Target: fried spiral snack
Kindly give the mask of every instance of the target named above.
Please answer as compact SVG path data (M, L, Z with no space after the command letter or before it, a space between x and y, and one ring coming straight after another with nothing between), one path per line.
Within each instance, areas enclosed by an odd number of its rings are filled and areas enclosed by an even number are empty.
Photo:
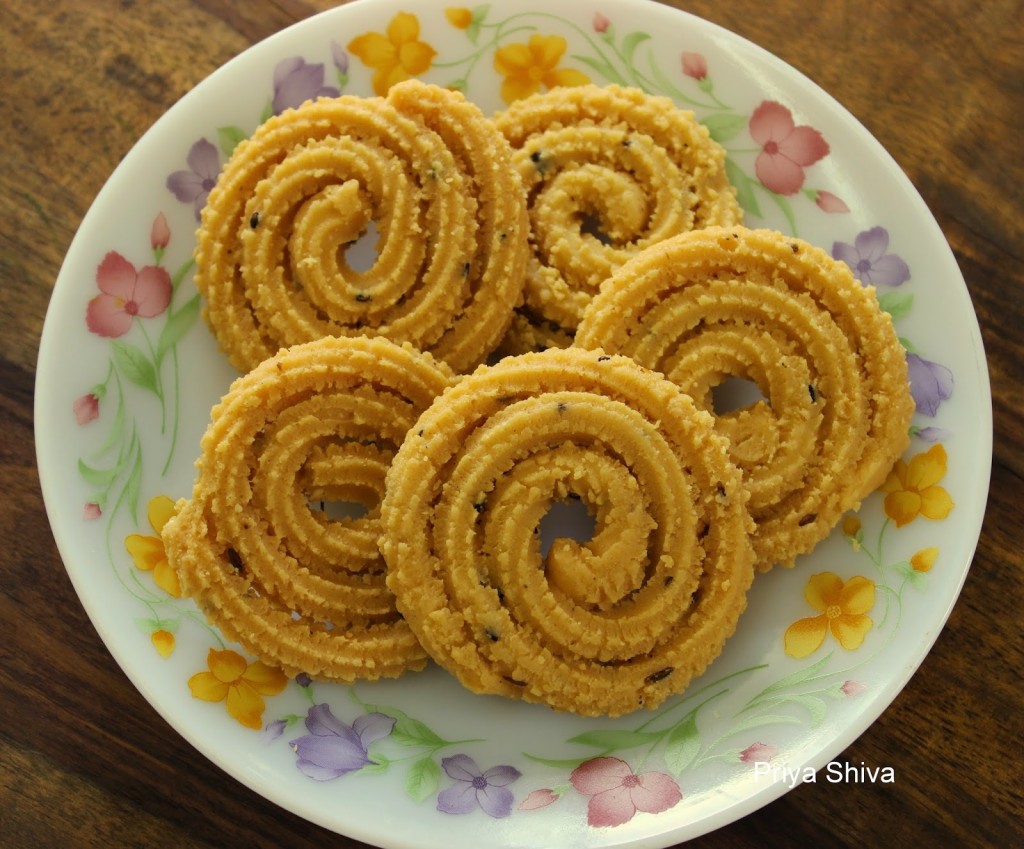
M398 607L428 653L472 691L508 696L584 715L618 715L643 707L652 708L687 685L718 654L744 608L754 569L745 489L711 418L667 380L625 358L572 348L509 357L464 378L438 398L411 429L389 471L382 514L385 530L381 544ZM595 531L589 543L558 538L543 557L537 528L554 502L578 497L594 513Z
M714 228L675 237L641 254L618 270L589 305L575 343L625 354L674 381L705 410L715 411L713 390L731 377L755 382L763 397L752 404L716 414L716 428L729 438L731 457L740 467L751 495L750 509L757 526L754 543L761 571L775 564L792 565L796 556L809 551L829 533L841 516L879 486L908 443L912 408L905 354L888 315L880 309L873 289L862 286L846 266L817 247L774 231L739 228Z
M349 96L314 100L269 119L236 148L209 196L198 233L196 286L206 298L204 316L233 365L245 372L284 347L328 336L380 335L428 351L460 372L481 362L500 341L521 294L528 249L524 188L510 164L510 146L478 109L458 93L412 80L394 86L386 99ZM359 271L348 262L346 249L364 236L372 223L379 234L376 260Z
M178 511L162 530L166 551L187 595L193 596L212 624L265 662L288 673L345 681L390 677L425 666L427 657L398 613L384 579L384 563L379 553L380 509L387 469L409 426L454 377L449 369L428 356L381 338L329 338L284 349L235 382L217 406L202 441L198 472L191 499L179 501ZM320 501L362 503L368 511L361 517L333 518L313 505Z
M544 347L569 345L587 303L607 277L634 253L671 235L709 226L742 223L742 213L725 172L725 153L691 112L679 109L670 99L615 85L558 88L517 101L493 119L514 149L513 162L526 188L530 219L532 255L527 269L525 299L501 348L505 353L519 353Z

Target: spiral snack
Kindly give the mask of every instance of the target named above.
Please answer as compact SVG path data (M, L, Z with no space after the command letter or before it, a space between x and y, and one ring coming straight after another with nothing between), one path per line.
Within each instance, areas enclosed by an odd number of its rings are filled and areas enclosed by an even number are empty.
M378 541L385 476L395 451L416 418L453 379L451 371L428 356L381 338L329 338L284 349L235 382L215 409L203 440L192 498L179 502L177 515L164 527L163 537L169 561L178 572L183 587L216 626L262 660L288 673L345 681L391 677L426 664L426 655L396 610L392 594L386 588ZM365 505L366 514L358 518L332 518L314 506L318 502L353 502Z
M234 366L245 372L282 348L327 336L382 335L432 353L457 371L468 370L486 357L503 336L521 294L528 249L528 227L522 183L510 165L511 149L489 120L459 93L411 80L393 87L386 99L349 96L308 102L268 120L247 140L239 144L210 194L198 235L196 285L206 299L205 318ZM346 250L372 226L378 231L377 258L369 268L356 271L346 258Z
M409 432L389 471L382 515L385 531L381 542L398 607L428 653L472 691L518 698L585 715L619 715L641 707L652 708L683 688L717 656L743 610L753 571L749 516L739 470L729 461L726 441L714 432L712 419L668 381L625 358L571 348L510 357L465 377L436 400ZM589 543L558 538L543 557L537 527L554 502L578 497L594 513L595 531Z
M678 233L709 226L741 223L742 213L725 172L725 152L691 113L677 108L671 100L622 86L586 86L557 88L516 102L493 119L514 149L513 162L526 187L530 214L532 256L528 265L524 304L518 311L501 350L511 353L569 344L589 300L612 271L639 250Z
M739 228L714 228L675 237L637 256L614 274L589 306L575 343L625 354L672 379L705 410L714 411L713 389L731 376L754 382L764 399L716 416L717 429L729 438L731 456L743 471L757 528L754 545L761 571L777 563L790 565L827 535L845 511L853 509L880 484L909 441L908 431L913 407L904 352L888 316L880 308L873 289L862 287L846 266L810 244L774 231Z

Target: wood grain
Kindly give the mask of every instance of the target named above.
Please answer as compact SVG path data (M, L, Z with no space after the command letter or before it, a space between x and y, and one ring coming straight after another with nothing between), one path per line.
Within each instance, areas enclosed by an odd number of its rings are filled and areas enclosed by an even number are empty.
M154 0L54 0L43 5L0 0L0 123L7 161L0 171L0 282L2 286L0 470L3 577L0 588L0 842L6 847L157 847L359 847L262 800L201 757L157 715L119 670L82 610L52 541L41 500L33 446L33 389L38 342L53 282L76 229L105 180L142 134L168 107L222 63L261 38L333 4L322 0ZM900 0L831 0L827 3L692 0L666 3L722 24L780 56L828 90L882 142L920 191L953 248L977 310L989 361L996 429L991 492L977 555L960 599L929 656L888 710L840 756L853 764L891 765L898 779L893 785L807 783L750 816L688 845L698 847L849 846L1024 846L1021 782L1023 568L1020 493L1024 479L1024 255L1024 157L1024 5L1017 0L904 2Z

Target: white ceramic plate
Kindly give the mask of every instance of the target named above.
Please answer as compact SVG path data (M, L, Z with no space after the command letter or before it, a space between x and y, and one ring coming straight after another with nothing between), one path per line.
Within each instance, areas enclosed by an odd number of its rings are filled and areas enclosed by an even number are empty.
M181 99L128 154L97 198L66 257L45 323L38 368L36 423L40 476L55 538L80 598L113 655L153 706L206 756L266 798L332 830L384 847L667 846L724 825L774 799L818 768L817 780L884 780L884 764L854 764L856 776L842 771L832 760L884 710L926 655L958 596L980 531L991 459L991 408L984 352L966 288L942 234L913 187L875 140L827 94L765 51L715 26L652 2L605 0L600 10L515 0L447 14L442 3L362 0L305 21L247 50ZM373 93L374 57L415 57L407 70L427 81L459 86L488 112L502 107L503 76L493 66L497 49L513 60L512 79L552 84L569 68L593 80L644 86L694 110L724 146L750 225L785 229L838 254L877 288L907 346L919 406L911 448L888 505L880 493L793 570L776 570L756 581L737 634L703 678L655 712L605 720L557 715L543 708L468 694L438 668L391 682L350 687L261 680L243 652L206 625L191 602L174 597L148 506L190 492L195 454L212 405L234 376L200 319L190 273L197 205L232 146L271 113L317 92ZM836 589L860 575L875 588L871 609L855 609L837 590L815 610L804 597L811 575L828 572ZM786 653L785 633L798 620L823 643L801 658ZM223 702L195 699L189 683L212 685L211 663L221 683L206 689ZM839 613L855 627L831 631L829 615ZM248 728L227 708L249 704ZM837 636L868 629L858 648ZM165 307L158 293L170 279L174 295ZM573 770L585 762L590 783Z

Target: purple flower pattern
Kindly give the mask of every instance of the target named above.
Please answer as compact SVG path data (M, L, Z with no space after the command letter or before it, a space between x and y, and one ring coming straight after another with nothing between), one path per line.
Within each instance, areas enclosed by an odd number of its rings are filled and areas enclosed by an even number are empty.
M308 63L300 57L291 57L278 63L274 70L272 110L275 115L279 114L289 108L297 107L306 101L320 97L336 97L340 93L338 88L325 85L325 66L319 63Z
M906 262L896 254L887 253L889 245L889 233L885 228L877 226L857 234L853 245L838 241L833 244L832 254L835 259L845 262L864 285L877 286L898 286L910 279L910 271Z
M442 759L441 766L454 783L438 794L437 810L450 814L469 814L478 807L491 817L500 818L509 816L513 808L514 796L507 786L519 778L522 774L512 766L505 765L493 767L483 772L471 757L463 753Z
M349 69L349 58L347 53L338 42L332 40L330 47L331 47L332 60L338 74L345 78Z
M284 719L278 719L267 724L264 729L264 739L268 744L281 737L288 726L288 721Z
M927 426L916 430L914 435L918 438L927 443L935 443L944 441L950 438L953 433L949 429L931 426Z
M853 244L839 241L834 242L832 252L834 258L847 264L863 285L894 287L901 285L911 278L909 266L899 255L889 252L890 236L884 227L876 226L858 233ZM941 404L952 396L953 387L953 374L947 367L909 351L906 356L911 393L918 413L930 417L935 417ZM918 435L928 441L927 429L918 431Z
M309 734L291 741L290 745L297 755L297 768L309 777L321 781L331 780L356 771L372 762L368 753L368 747L373 742L388 736L394 728L396 719L381 713L364 714L355 719L351 726L336 718L327 704L317 704L309 709L305 722Z
M951 397L953 388L953 374L948 368L936 362L927 360L914 353L907 353L907 360L911 393L916 405L917 412L933 418L937 413L941 403Z
M192 145L187 156L188 170L179 170L174 172L167 178L166 186L180 202L193 204L196 219L199 220L201 211L207 200L210 191L215 184L220 170L220 158L216 147L204 137Z

